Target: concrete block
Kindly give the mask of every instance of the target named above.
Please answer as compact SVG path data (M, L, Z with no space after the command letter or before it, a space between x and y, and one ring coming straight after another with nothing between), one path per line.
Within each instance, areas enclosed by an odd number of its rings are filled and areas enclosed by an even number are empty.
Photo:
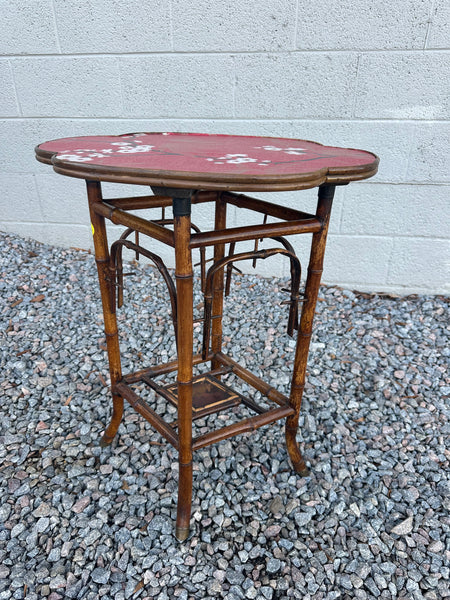
M297 36L297 47L301 49L396 49L423 48L426 34L429 14L429 0L403 0L393 3L386 0L374 3L368 3L363 0L344 0L340 2L299 2Z
M5 172L35 172L48 173L51 168L36 161L34 149L36 145L48 140L75 135L88 135L98 133L102 125L93 121L49 119L6 119L0 121L0 139L9 141L0 145L0 163Z
M31 119L6 119L0 121L0 139L9 141L0 145L0 163L5 172L47 172L51 167L36 162L34 149L36 145L45 141L75 134L76 126L83 122L73 122L73 130L70 123L64 123L59 120L47 119L43 120Z
M139 0L129 0L125 3L121 0L77 0L69 3L65 0L55 0L56 20L63 53L105 53L167 51L171 50L170 15L170 0L155 0L150 3ZM81 24L74 28L74 23Z
M386 281L393 244L392 238L386 237L352 236L346 235L330 235L327 245L323 278L324 283L341 285L345 287L353 287L357 289L360 284L373 286L374 291Z
M298 119L319 117L324 118L331 117L344 118L351 115L355 89L357 58L355 54L301 54L246 55L236 56L236 116L244 118L285 118Z
M12 63L18 96L23 115L33 117L41 116L58 117L76 116L97 117L119 116L123 113L118 64L114 57L46 57L44 58L28 58L14 59Z
M67 224L57 223L50 223L42 225L42 227L45 238L36 237L39 241L61 247L72 247L84 249L89 249L93 247L91 230L90 225Z
M410 149L409 162L406 179L413 182L420 182L437 183L450 181L450 123L446 122L438 122L434 123L421 123L415 125L414 135Z
M374 53L362 55L358 71L358 86L355 110L355 116L363 118L417 119L444 119L450 116L450 98L448 92L449 66L448 54L444 52L422 53Z
M207 0L199 0L195 2L186 2L186 0L173 0L172 4L174 49L180 51L253 51L290 50L294 49L296 0L249 0L237 3L232 0L224 0L220 2L211 2Z
M0 209L1 219L7 221L41 221L43 216L33 175L29 174L5 173L0 173Z
M46 239L45 228L44 224L39 222L37 223L28 223L13 221L6 221L0 220L0 231L18 235L23 238L30 238L44 243L51 243L50 239Z
M234 120L230 118L208 119L199 118L194 120L190 119L186 119L175 121L166 120L165 122L179 131L187 132L191 131L209 133L218 133L238 135L257 135L274 136L279 123L282 127L283 121L279 121L243 119Z
M76 224L72 224L52 223L48 224L39 222L35 223L19 222L12 222L0 221L0 230L18 235L24 238L31 238L45 244L50 244L59 247L72 247L86 249L92 248L92 239L90 227Z
M35 140L39 138L44 139L36 132L36 122L32 124L30 121L18 119L0 120L0 138L4 140L8 140L8 144L4 143L0 144L0 163L4 172L35 172L39 166L42 171L44 166L37 163L38 167L35 167L34 146L36 146Z
M19 111L14 90L14 83L10 63L6 60L0 60L0 112L2 117L19 116Z
M214 223L215 203L206 203L204 204L192 205L192 214L191 218L193 223L203 231L209 231L214 229ZM227 212L227 221L230 226L232 226L234 213L234 207L229 206ZM172 208L168 208L166 208L166 218L173 218Z
M150 118L161 117L201 117L205 118L218 117L233 117L233 63L231 57L221 56L165 56L125 57L120 59L120 68L126 114L130 117L146 117Z
M381 236L387 235L400 236L450 237L450 219L448 219L448 206L450 195L450 186L426 185L392 185L367 183L358 186L350 185L346 191L344 203L341 227L341 233L348 234L363 234Z
M397 287L406 286L417 290L421 288L430 293L450 293L450 240L436 240L410 237L412 238L398 238L394 240L394 247L393 256L388 275L387 282Z
M0 34L0 54L35 54L54 53L59 51L55 26L52 0L6 0L1 3Z
M43 244L49 244L63 248L81 248L85 250L92 249L92 238L90 226L58 223L30 223L10 221L0 221L0 231L4 231L8 233L13 233L24 238L31 238Z
M125 114L122 118L108 119L104 119L97 124L97 129L100 125L102 133L114 135L118 135L126 133L141 132L159 132L182 131L197 131L199 126L197 126L198 120L194 120L173 118L144 118L139 119L128 116L128 107L124 109Z
M450 48L450 5L448 0L435 0L431 25L427 42L427 48Z
M151 190L149 186L144 186L128 184L122 184L107 182L102 182L102 192L104 200L110 198L126 197L136 197L148 195L152 194Z
M43 220L48 223L55 223L78 224L88 225L90 221L86 191L86 186L84 180L67 177L56 174L50 167L46 173L36 175L36 181L42 208Z

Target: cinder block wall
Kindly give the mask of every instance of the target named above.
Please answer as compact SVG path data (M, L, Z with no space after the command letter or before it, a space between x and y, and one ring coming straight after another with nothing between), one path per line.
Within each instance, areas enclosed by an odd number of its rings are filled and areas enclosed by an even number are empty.
M45 140L72 135L174 130L299 137L330 144L358 147L376 152L381 158L380 173L370 181L338 189L328 248L324 281L358 290L437 293L449 291L449 76L450 4L444 0L358 1L248 0L244 2L199 0L0 0L0 229L59 245L89 248L91 243L83 181L62 177L34 160L33 146ZM277 201L312 206L313 196L311 191L269 196ZM274 261L260 264L265 275L287 273L286 265ZM144 188L118 190L106 185L106 194L148 193ZM207 226L209 217L202 206L196 220ZM234 211L230 218L239 224L243 217ZM298 242L305 261L305 241Z

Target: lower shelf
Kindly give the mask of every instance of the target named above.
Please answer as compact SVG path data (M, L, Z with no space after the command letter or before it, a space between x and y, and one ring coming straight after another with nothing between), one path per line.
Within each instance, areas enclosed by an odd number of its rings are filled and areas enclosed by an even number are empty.
M220 352L214 357L225 367L199 375L192 380L192 416L193 420L242 404L257 414L227 426L202 434L192 440L192 449L196 450L245 432L253 431L263 426L295 414L295 410L289 403L288 398ZM140 414L170 443L179 450L178 421L168 423L149 406L132 388L133 384L143 383L174 405L178 406L178 393L177 382L166 385L159 385L153 379L159 375L175 371L177 367L176 361L124 376L122 381L113 386L112 391L126 399L135 410ZM225 372L232 373L260 392L278 406L267 410L225 384L213 375ZM196 357L194 363L207 362Z
M242 400L242 396L229 387L224 384L210 374L206 374L199 377L193 381L192 394L192 408L193 418L200 418L214 413L240 404ZM164 387L168 398L174 405L178 406L178 394L177 383L172 384Z

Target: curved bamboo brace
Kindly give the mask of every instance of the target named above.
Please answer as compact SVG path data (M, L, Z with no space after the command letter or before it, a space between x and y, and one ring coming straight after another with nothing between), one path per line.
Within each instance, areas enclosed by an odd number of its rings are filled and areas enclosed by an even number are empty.
M290 305L287 333L291 338L293 335L293 330L298 328L298 315L299 289L301 277L301 263L299 262L300 273L298 279L298 286L294 286L294 281L296 280L295 271L295 258L298 262L298 258L293 247L287 239L281 236L275 236L269 238L282 244L291 254L290 258L291 268L291 289L282 291L290 291L291 295L291 299L282 304L290 304ZM233 268L239 272L242 272L234 266L231 260L228 264L226 271L226 277L225 296L229 296L232 272ZM230 243L228 257L234 256L235 242ZM253 261L256 262L257 258L253 258Z
M258 252L250 251L225 257L211 266L207 273L204 298L205 303L204 314L204 321L203 340L202 355L205 360L209 350L209 342L212 314L212 283L215 272L232 262L240 261L250 259L265 259L277 254L282 254L290 257L291 261L291 271L293 278L291 288L298 291L293 295L291 291L291 298L298 299L298 292L300 281L301 268L299 258L289 250L284 248L274 248L257 251Z
M291 296L289 301L285 301L290 304L290 306L287 333L291 338L293 335L293 329L298 330L298 313L299 291L301 276L301 264L297 256L293 247L287 239L281 236L270 238L280 243L293 255L290 256L291 284L291 289L285 291L290 291ZM299 270L298 281L296 278L296 269L293 257L297 257ZM297 283L294 285L294 281Z
M117 307L121 308L123 304L123 272L122 249L122 244L120 244L114 261L112 259L112 252L111 255L111 277L113 278L115 273L117 286L113 285L111 286L113 295L115 292L115 288L117 287ZM127 228L120 237L119 240L125 240L131 233L135 232L136 236L136 244L138 245L138 232L131 228ZM113 296L111 304L115 307L115 299ZM137 261L140 253L136 252Z
M123 237L128 232L124 232L121 237L111 245L111 268L122 269L122 247L124 246L141 254L152 261L158 269L164 280L167 286L170 298L172 313L172 319L175 333L176 343L177 341L177 295L175 285L161 257ZM113 284L110 288L116 288ZM132 230L127 234L129 235L133 230Z
M235 267L233 267L233 263L234 262L230 261L227 266L226 273L225 292L225 296L228 297L230 292L231 281L233 268L238 269ZM236 247L236 242L231 242L229 245L228 257L232 257L234 255L235 245Z

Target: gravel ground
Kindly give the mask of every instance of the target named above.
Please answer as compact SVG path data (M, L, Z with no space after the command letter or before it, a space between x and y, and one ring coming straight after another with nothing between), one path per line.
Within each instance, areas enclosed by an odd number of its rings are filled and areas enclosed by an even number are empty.
M355 293L335 287L321 288L299 439L313 475L302 480L291 471L284 445L282 423L214 445L195 454L192 536L182 545L173 536L177 482L176 453L129 407L113 446L101 450L98 441L109 414L108 377L93 256L77 249L63 250L4 234L0 236L1 345L0 512L0 599L176 599L219 598L331 600L342 599L441 599L449 597L450 525L449 449L445 445L449 435L448 318L446 298L426 296L393 297ZM285 333L287 318L283 280L268 281L253 275L235 278L227 301L226 350L235 356L244 355L247 364L263 364L266 375L286 393L294 343ZM125 372L155 362L154 352L164 361L174 356L173 338L164 326L169 310L157 274L148 266L137 266L126 283L125 306L120 315ZM160 401L153 401L159 412L172 412ZM201 432L208 424L200 420L196 425ZM223 424L237 415L218 417Z

